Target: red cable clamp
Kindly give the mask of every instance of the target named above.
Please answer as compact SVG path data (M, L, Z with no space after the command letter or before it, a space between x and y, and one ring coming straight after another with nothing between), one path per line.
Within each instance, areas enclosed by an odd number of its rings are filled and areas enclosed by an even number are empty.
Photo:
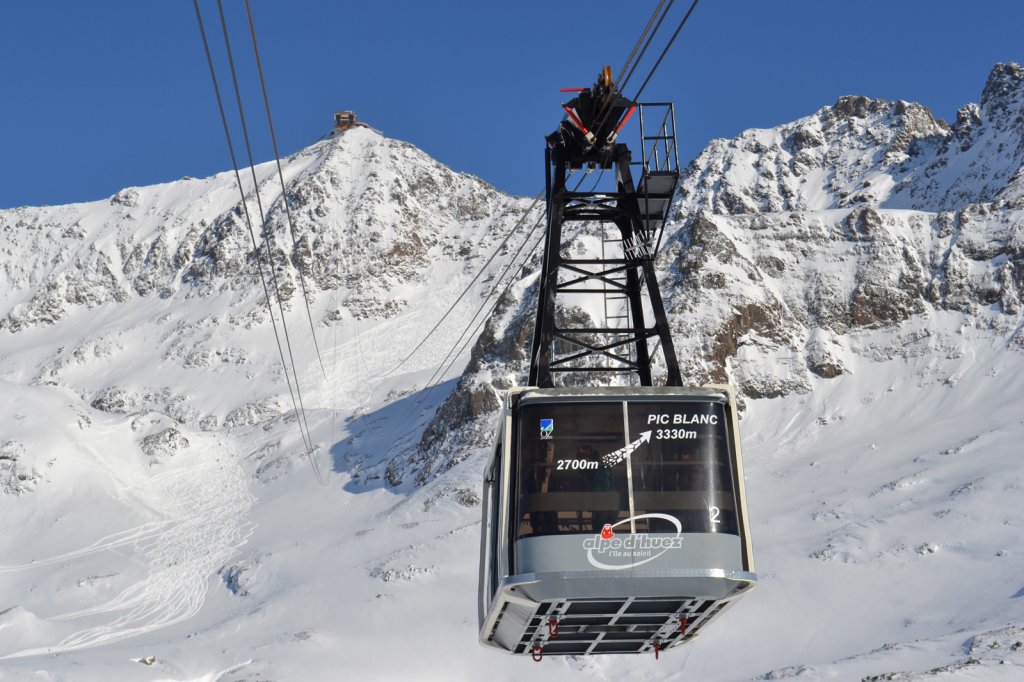
M531 653L532 659L536 662L540 662L543 657L543 647L538 645L534 645L531 649Z

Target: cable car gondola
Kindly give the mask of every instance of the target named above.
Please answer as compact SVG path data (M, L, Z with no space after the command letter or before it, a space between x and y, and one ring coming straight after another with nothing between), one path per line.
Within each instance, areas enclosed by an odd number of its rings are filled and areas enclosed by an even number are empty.
M514 653L577 655L661 651L689 640L756 582L748 530L734 395L730 386L711 385L700 388L662 387L513 389L506 397L498 444L485 470L479 606L481 644Z
M672 103L638 104L619 95L606 66L594 86L564 105L568 118L546 140L547 229L528 388L514 388L506 394L497 445L485 471L482 518L479 599L480 642L486 646L540 660L545 654L577 655L658 652L690 640L756 583L747 520L734 390L725 385L684 387L653 262L679 175ZM619 232L613 252L596 257L565 252L561 232L566 222L577 222L580 232L612 223ZM606 319L603 326L587 319L556 319L557 298L599 293L605 296ZM568 173L583 166L613 169L615 191L581 191L565 186ZM631 375L628 387L557 387L555 376L592 373ZM642 160L634 164L628 147L615 139L634 107L639 113ZM653 387L653 357L660 348L667 387ZM625 310L614 325L608 316L608 290L615 291ZM652 133L645 132L644 107L664 113ZM640 177L634 182L632 165L639 166Z

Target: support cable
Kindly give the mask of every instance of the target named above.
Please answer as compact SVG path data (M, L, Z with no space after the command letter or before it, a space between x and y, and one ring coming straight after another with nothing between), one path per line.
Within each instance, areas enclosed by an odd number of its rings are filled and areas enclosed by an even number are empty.
M675 0L668 0L668 6L661 12L662 8L665 4L665 0L661 0L655 9L644 31L641 35L633 49L633 51L620 71L617 81L620 92L628 81L639 64L660 27L661 24ZM636 62L629 68L632 61L645 37L647 37L647 40L639 54L636 58ZM651 27L657 18L657 24L651 33Z
M470 322L443 360L441 365L428 382L425 390L436 386L472 340L476 338L476 334L493 312L501 299L510 289L516 278L511 278L489 309L483 316L478 324L477 319L508 273L519 259L520 255L531 237L546 216L546 214L536 221L517 251L497 280L493 287L472 317ZM544 239L544 234L529 251L518 267L522 270ZM571 191L576 192L587 176L583 174Z
M476 338L482 327L491 316L501 300L508 292L517 280L514 276L508 282L504 288L467 338L463 344L453 356L447 366L441 374L442 377L451 367L459 356L463 353L470 342ZM525 261L520 267L520 272L522 272L522 268L538 250L545 240L543 234L528 252Z
M288 370L288 366L273 310L272 298L260 254L260 249L255 233L244 190L220 90L216 75L208 40L197 0L193 0L194 7L213 86L237 185L239 189L244 217L253 247L253 252L262 285L275 339L296 417L305 412L300 412L301 399L297 399L298 391L298 376L294 389ZM304 431L302 422L299 422L300 434L310 456L312 452L311 440L308 434L308 423ZM267 252L268 267L273 278L275 291L277 291L277 285L270 248ZM315 472L321 484L325 483L315 462L313 462ZM282 324L287 340L287 332L283 308L281 308ZM258 202L258 183L255 188ZM293 360L292 371L296 371ZM223 23L223 13L221 7L221 17ZM280 307L280 297L278 292L278 302ZM237 78L235 81L237 93ZM233 64L232 71L234 77Z
M297 412L297 407L284 352L273 311L272 300L263 267L260 251L253 228L252 222L244 192L234 149L219 87L216 77L208 42L198 4L198 0L194 0L194 6L213 85L234 171L236 182L240 191L242 207L246 223L253 245L253 251L265 295L268 313L271 320L277 346L294 406ZM303 438L305 443L305 434Z
M633 98L633 101L637 101L660 65L663 59L671 47L674 41L682 29L685 25L698 4L699 0L694 0L689 9L679 24L660 55L646 78Z
M474 338L482 325L490 316L503 296L509 291L516 278L511 278L486 314L477 322L480 313L494 294L509 271L518 261L520 273L544 239L543 234L528 252L526 258L519 262L520 256L533 234L546 217L546 213L538 217L525 238L496 281L480 306L470 319L470 321L448 352L411 405L395 423L400 424L406 422L422 404L430 390L440 384L445 374ZM582 176L573 191L576 191L586 176ZM522 217L516 227L523 222Z
M299 244L293 220L285 182L271 114L270 104L255 32L253 19L249 0L245 0L245 4L252 43L266 111L268 125L274 153L276 165L282 189L282 201L284 205L290 233L292 238L293 249L297 252L299 248ZM299 278L315 351L324 379L328 378L321 355L309 303L309 297L301 264L297 269Z
M254 192L262 228L261 232L267 249L272 281L274 285L278 306L282 319L282 326L287 352L295 381L295 391L298 398L299 413L297 415L305 426L304 441L308 450L313 450L298 378L298 374L286 321L286 316L280 293L280 288L273 262L273 252L275 245L272 230L268 229L265 213L259 191L259 184L255 169L255 164L248 133L245 115L225 17L223 10L223 0L218 0L218 7L233 86L239 111L241 126L251 174L254 184Z
M624 94L624 88L639 65L656 35L675 0L669 0L667 5L658 17L658 12L666 2L662 0L653 12L645 30L635 44L630 56L619 75L616 86L619 92ZM600 129L605 123L612 110L610 103L603 109L597 118L598 122L594 129ZM633 56L643 41L643 46L634 62ZM631 67L624 77L623 73L629 63L633 62ZM651 32L651 24L657 16L657 21ZM636 97L632 101L636 102ZM647 37L644 43L645 36Z
M629 72L625 76L618 79L618 88L623 89L633 76L639 66L643 57L658 31L662 27L662 23L665 22L665 17L669 15L669 11L676 0L669 0L669 4L657 19L657 24L654 29L647 38L647 42L645 42L643 48L640 53Z
M395 421L395 425L405 423L422 404L430 390L440 384L445 374L460 355L465 346L459 347L465 338L467 342L476 337L471 332L475 324L479 328L477 319L481 311L493 295L509 270L517 261L520 255L533 234L541 224L545 215L538 218L504 270L499 276L484 301L470 319L470 321L440 363L410 407L404 411L400 418ZM514 277L502 292L504 294L515 280ZM527 260L536 249L536 244L527 256ZM526 263L525 259L518 267L522 268ZM543 243L543 235L537 243ZM485 322L490 313L483 318Z
M475 338L472 330L480 326L477 322L477 318L497 291L508 272L516 263L520 255L533 234L542 223L543 215L535 223L515 254L496 281L494 286L474 313L469 323L464 330L427 383L427 390L439 384L444 375L460 355L468 343ZM531 257L536 249L535 245L527 254L526 258L520 267ZM482 318L481 323L486 321L490 312ZM509 282L515 282L514 277ZM493 311L494 306L489 310ZM502 292L507 291L507 287Z
M306 454L317 479L322 486L326 484L314 455L314 445L303 401L299 377L286 320L286 314L280 292L280 288L273 262L273 251L276 247L272 229L268 227L266 217L259 191L259 185L255 169L255 163L248 134L244 110L223 8L223 0L218 0L218 7L233 86L239 111L240 120L251 173L254 184L254 191L262 227L261 231L267 250L271 274L275 290L287 352L295 382L295 395L297 399L296 416L306 449ZM285 372L287 376L287 366Z
M404 365L428 340L454 310L463 297L467 294L510 240L529 215L544 194L543 190L536 197L507 235L497 246L484 264L443 315L412 350L409 354L383 376L388 377Z
M616 86L621 93L623 91L635 72L672 6L675 0L668 0L668 3L653 29L648 36L646 42L625 77L620 74L619 81ZM694 1L680 22L637 92L630 100L637 103L642 93L653 76L678 35L698 4L699 0ZM611 109L609 108L603 115L595 129L604 125ZM647 32L646 28L640 39L642 41ZM654 10L656 14L661 4ZM626 64L632 60L632 55Z

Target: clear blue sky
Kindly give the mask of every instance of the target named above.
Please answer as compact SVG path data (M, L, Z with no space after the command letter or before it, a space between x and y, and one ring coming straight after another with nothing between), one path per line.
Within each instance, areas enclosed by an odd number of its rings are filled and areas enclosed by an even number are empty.
M251 0L282 155L296 151L330 130L333 110L351 109L390 136L411 142L458 171L474 173L503 190L529 196L542 188L542 138L561 118L559 86L589 86L604 63L618 71L656 3L652 0L457 2L453 0L377 2ZM124 187L210 174L231 168L191 2L108 0L97 2L4 3L0 11L1 130L0 207L67 203L104 198ZM949 121L961 105L978 99L990 68L999 61L1024 62L1024 1L996 0L969 3L938 0L702 0L642 99L676 101L681 138L681 160L686 164L711 138L732 136L749 127L768 127L807 115L847 94L918 101ZM241 0L224 0L258 160L272 159ZM201 1L223 88L229 85L215 1ZM668 35L691 1L678 0L663 32Z

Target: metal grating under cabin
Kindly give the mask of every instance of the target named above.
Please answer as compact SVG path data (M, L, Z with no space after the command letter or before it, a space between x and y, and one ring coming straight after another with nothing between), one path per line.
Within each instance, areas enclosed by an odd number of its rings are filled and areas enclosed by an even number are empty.
M514 653L539 655L579 655L640 653L664 651L690 640L731 602L724 600L685 599L675 598L626 598L543 602L528 620Z

